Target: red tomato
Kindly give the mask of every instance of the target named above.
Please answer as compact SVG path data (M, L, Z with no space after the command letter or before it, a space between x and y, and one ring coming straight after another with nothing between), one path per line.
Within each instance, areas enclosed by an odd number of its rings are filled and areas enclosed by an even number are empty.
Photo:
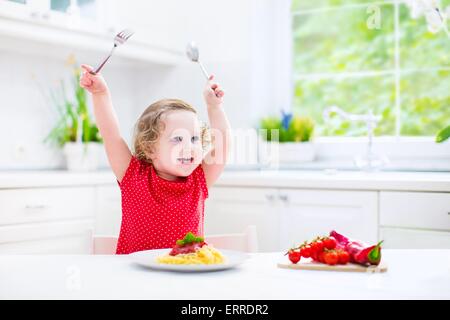
M325 248L331 250L336 248L337 243L334 237L327 237L323 242Z
M301 258L300 252L298 251L290 251L289 254L289 260L293 263L295 264L299 262Z
M312 254L317 252L315 242L313 242L309 244L311 249L311 256Z
M309 245L305 245L307 246L302 247L300 253L301 251L301 256L305 258L310 258L311 256L311 246Z
M348 252L342 250L342 252L341 250L338 254L339 262L339 264L347 264L350 260L350 256Z
M323 241L319 240L318 239L315 243L318 253L319 252L323 251L324 247L324 245Z
M318 253L322 251L323 251L323 242L320 240L318 240L311 243L311 248L312 252L314 252Z
M324 258L325 263L329 265L335 265L338 263L339 259L339 257L336 251L329 251L325 253Z
M318 260L319 262L324 263L325 263L325 253L326 252L322 251L317 254Z

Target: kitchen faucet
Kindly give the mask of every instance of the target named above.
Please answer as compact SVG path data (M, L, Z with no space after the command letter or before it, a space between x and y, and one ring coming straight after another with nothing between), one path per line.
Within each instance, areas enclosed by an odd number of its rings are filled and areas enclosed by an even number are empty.
M340 108L336 106L332 106L327 108L323 112L323 116L325 121L327 121L331 118L331 114L334 113L338 114L342 118L352 122L357 122L361 121L366 123L368 134L368 141L367 154L364 156L357 156L354 158L354 162L357 167L363 170L372 171L376 170L382 167L388 163L388 159L384 156L379 156L373 152L373 143L374 129L379 121L381 120L381 116L374 114L371 108L367 114L358 115L360 114L350 114L344 111Z

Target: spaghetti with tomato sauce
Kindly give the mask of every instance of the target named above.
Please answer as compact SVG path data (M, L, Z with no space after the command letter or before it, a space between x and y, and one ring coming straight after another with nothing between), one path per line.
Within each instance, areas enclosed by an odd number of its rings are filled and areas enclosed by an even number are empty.
M222 264L225 262L225 258L221 252L206 243L202 238L187 234L183 240L176 241L177 243L168 254L157 258L157 262L163 264L203 264L207 265L214 264Z

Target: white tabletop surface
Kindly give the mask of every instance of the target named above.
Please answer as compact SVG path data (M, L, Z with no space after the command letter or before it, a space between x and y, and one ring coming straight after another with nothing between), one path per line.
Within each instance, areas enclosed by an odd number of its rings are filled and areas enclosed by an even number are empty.
M194 299L236 299L240 300L255 299L418 299L450 299L450 250L383 250L383 260L388 266L388 272L380 274L352 273L325 271L290 270L277 268L277 262L286 260L282 253L263 253L253 254L245 263L234 269L205 273L179 273L147 269L133 263L128 256L70 255L0 255L0 299Z

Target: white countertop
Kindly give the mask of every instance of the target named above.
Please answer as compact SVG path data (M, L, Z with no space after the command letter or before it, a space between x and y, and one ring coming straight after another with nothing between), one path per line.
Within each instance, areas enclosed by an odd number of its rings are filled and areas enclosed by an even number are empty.
M110 170L87 172L72 172L64 170L55 170L43 171L45 170L33 171L10 171L0 172L0 189L21 188L49 187L68 186L83 186L92 185L117 184L115 177Z
M423 191L450 192L450 172L378 172L368 173L356 171L313 171L287 170L269 171L247 170L245 171L225 171L217 182L215 186L261 187L268 187L316 189L378 190ZM116 185L115 177L110 170L82 173L54 170L56 171L22 171L0 172L0 189L69 186L100 185Z
M225 172L219 180L217 186L244 186L267 187L306 188L307 189L338 189L361 190L397 190L420 191L437 191L450 192L450 173L426 172L371 172L349 171L318 171L279 170L275 171L245 171Z
M450 299L450 250L383 250L383 260L388 266L388 272L379 274L353 273L326 271L290 270L277 268L276 263L287 258L281 253L262 253L252 254L250 259L237 268L223 271L204 273L182 273L155 271L141 267L132 263L128 256L64 255L35 255L27 256L0 255L0 299L190 299L232 300L295 299Z

